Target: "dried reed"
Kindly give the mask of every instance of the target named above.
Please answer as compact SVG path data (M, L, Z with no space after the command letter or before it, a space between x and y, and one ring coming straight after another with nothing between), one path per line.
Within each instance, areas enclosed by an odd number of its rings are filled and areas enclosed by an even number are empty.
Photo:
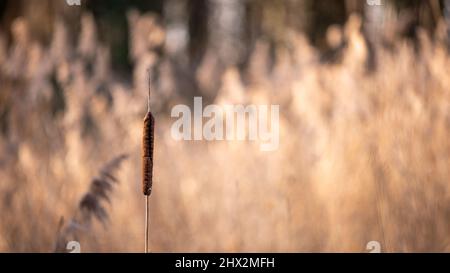
M67 242L72 238L76 240L80 231L88 230L91 225L94 218L98 220L106 227L108 220L108 214L104 204L105 201L110 203L110 194L113 188L113 184L118 183L118 179L114 175L115 171L119 168L122 163L128 156L123 154L116 157L103 166L100 171L98 176L93 178L88 191L84 194L79 203L78 209L73 217L64 229L64 218L61 216L58 227L57 240L55 248L55 252L64 252Z

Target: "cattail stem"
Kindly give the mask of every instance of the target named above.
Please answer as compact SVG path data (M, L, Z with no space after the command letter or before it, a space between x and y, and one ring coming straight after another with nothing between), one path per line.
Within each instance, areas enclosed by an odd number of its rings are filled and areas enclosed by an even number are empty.
M148 107L147 112L150 112L150 89L149 87L148 98L147 103L148 105L147 104Z
M149 219L150 221L149 214L149 197L147 194L145 197L145 253L148 253L149 251Z

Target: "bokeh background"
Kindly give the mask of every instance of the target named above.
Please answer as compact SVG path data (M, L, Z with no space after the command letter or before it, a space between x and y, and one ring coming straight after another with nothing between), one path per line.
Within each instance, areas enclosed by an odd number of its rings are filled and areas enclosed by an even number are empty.
M151 107L156 119L154 186L151 198L150 246L153 252L207 251L330 252L367 252L368 241L379 241L383 252L450 252L450 61L449 50L450 1L375 1L253 0L81 1L81 6L68 6L64 0L2 0L0 4L0 252L43 252L66 251L67 241L80 241L82 252L142 252L144 244L144 199L141 193L141 146L142 121L147 109L148 69L152 70L153 84ZM194 96L202 96L204 104L280 104L280 148L273 152L260 152L258 143L245 141L174 141L170 133L172 106L180 103L192 105Z

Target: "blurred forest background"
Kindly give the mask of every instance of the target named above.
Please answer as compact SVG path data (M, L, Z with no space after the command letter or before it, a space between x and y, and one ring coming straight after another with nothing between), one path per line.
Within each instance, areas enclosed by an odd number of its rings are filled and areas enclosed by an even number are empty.
M80 242L82 252L138 252L143 250L144 199L140 191L141 125L147 108L148 68L152 69L154 82L151 105L156 118L154 189L151 199L151 247L154 252L201 251L272 251L365 252L368 241L379 241L383 251L402 251L448 252L450 248L450 81L449 72L450 0L375 1L341 0L325 1L303 0L141 0L81 1L81 6L70 6L63 0L2 0L0 4L0 252L31 252L67 251L66 243L74 239ZM177 103L192 104L194 96L202 96L205 104L280 104L280 149L269 153L260 152L257 143L237 141L223 142L189 141L177 142L170 137L170 108Z

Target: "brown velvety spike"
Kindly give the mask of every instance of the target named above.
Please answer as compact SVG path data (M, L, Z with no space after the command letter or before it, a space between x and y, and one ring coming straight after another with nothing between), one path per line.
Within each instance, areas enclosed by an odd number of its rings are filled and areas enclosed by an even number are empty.
M143 187L143 194L149 196L152 190L153 166L153 160L154 138L154 125L155 121L153 115L148 111L144 119L143 138L143 159L142 163L143 169L142 179Z

